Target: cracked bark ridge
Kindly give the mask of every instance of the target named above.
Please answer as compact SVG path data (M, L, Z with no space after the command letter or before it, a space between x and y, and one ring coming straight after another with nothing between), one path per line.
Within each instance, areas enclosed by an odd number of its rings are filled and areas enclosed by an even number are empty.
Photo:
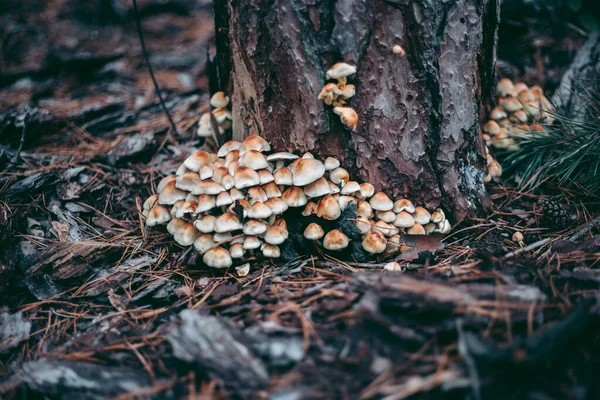
M479 134L479 109L491 99L500 2L494 0L412 1L346 0L342 1L296 0L266 1L216 0L215 7L217 52L222 71L229 70L234 113L233 138L239 140L250 134L257 133L268 139L277 151L310 151L322 156L335 155L353 175L396 197L406 196L430 208L441 206L459 220L470 214L488 209L489 201L482 180L485 166L484 145ZM350 103L360 116L356 133L346 130L330 107L317 99L329 67L340 60L357 66L359 72L349 80L356 85L357 93ZM395 56L392 51L394 44L400 44L407 50L404 57Z

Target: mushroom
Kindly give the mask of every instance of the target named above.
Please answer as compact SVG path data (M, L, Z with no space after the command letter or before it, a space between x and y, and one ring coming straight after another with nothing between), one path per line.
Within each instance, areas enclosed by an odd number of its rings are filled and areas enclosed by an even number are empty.
M240 166L235 170L234 179L235 184L235 188L242 189L248 187L255 186L260 184L260 177L256 171L248 167Z
M330 194L331 192L327 179L322 176L315 181L309 184L304 187L304 192L308 198L313 198L322 196L326 194Z
M301 214L304 216L309 216L316 213L317 204L314 202L310 201L308 202L307 202L305 207Z
M183 246L191 246L200 235L200 232L195 228L193 224L187 223L176 230L173 236L175 241L179 244Z
M242 229L242 225L239 219L235 213L227 212L217 218L214 224L214 229L216 233L222 233L229 232L237 230Z
M375 214L377 218L378 219L387 223L392 223L396 220L396 215L393 211L389 210L390 211L377 211Z
M307 204L308 200L302 188L292 186L285 190L281 198L287 203L289 207L299 207L303 206Z
M402 57L405 55L405 51L401 45L397 44L393 46L392 51L396 56Z
M200 253L204 253L205 252L211 248L216 244L213 238L213 235L207 233L203 233L205 234L201 234L194 242L193 245L196 250Z
M355 224L359 230L361 234L365 234L371 231L372 227L367 217L360 215L358 215L355 221Z
M357 214L365 216L367 218L371 218L373 214L373 210L369 202L362 200L358 202L357 207Z
M501 120L508 117L507 113L501 108L498 106L497 106L493 108L490 113L490 117L491 119L496 121Z
M241 144L240 142L233 140L232 140L223 144L219 149L217 153L218 157L224 157L229 153L233 151L239 151Z
M203 165L208 164L214 161L211 156L208 152L202 150L198 150L193 153L184 161L182 165L192 171L197 172Z
M342 90L340 90L336 84L332 83L327 83L323 88L318 96L318 100L324 100L325 104L331 105L333 101L337 99L338 96L342 95Z
M239 157L238 165L242 167L247 167L256 170L267 168L268 164L267 160L264 154L259 151L255 150L249 150Z
M245 213L248 218L260 219L264 219L270 217L272 213L271 209L262 202L257 202L252 205L250 209L246 210Z
M358 116L356 112L352 108L348 107L341 107L339 106L334 108L333 112L340 116L341 122L347 126L353 131L355 131L357 127L358 121Z
M492 178L501 176L502 174L502 168L498 161L494 160L488 167L488 173Z
M164 207L160 205L157 205L150 210L146 219L146 225L150 227L152 226L166 224L171 220L171 216L169 211Z
M335 184L339 185L343 187L345 184L349 179L349 173L344 169L340 167L339 167L330 171L329 179Z
M171 182L175 181L177 177L176 175L168 175L160 180L157 186L157 193L158 193L162 192L166 185Z
M176 187L176 181L171 181L164 186L162 191L159 194L158 203L162 205L173 205L176 201L185 199L187 195L186 191L181 190Z
M510 94L514 93L515 88L514 87L513 83L510 79L506 78L503 78L498 82L497 87L497 95L503 97L505 97Z
M245 222L243 226L242 230L245 235L252 236L260 235L266 232L267 228L267 224L262 221L254 219L250 219Z
M294 160L299 158L300 157L292 153L286 152L276 152L278 153L273 153L267 156L267 161L272 162L270 161L290 160Z
M280 226L272 226L267 229L264 236L264 239L266 243L274 245L278 245L284 242L288 237L288 231L284 227Z
M444 221L445 217L445 215L443 211L439 208L437 210L431 214L431 221L436 224Z
M407 234L412 235L425 235L426 233L425 229L424 228L421 224L417 223L416 223L406 231Z
M327 79L334 79L338 80L338 83L342 86L346 84L346 78L351 75L355 74L357 70L355 66L350 65L344 62L340 62L335 64L327 71L326 76Z
M210 113L203 113L198 123L197 133L197 136L202 137L212 137L213 135L213 130L211 122Z
M293 185L293 175L291 171L287 167L283 167L274 172L274 182L278 185L282 186L286 185L289 186Z
M319 201L317 205L316 212L316 216L329 220L334 220L338 218L341 214L341 209L339 204L337 200L333 196L329 195L324 195Z
M371 197L369 203L373 210L382 211L388 211L393 209L394 204L384 192L378 192Z
M241 156L245 153L250 150L256 150L260 152L267 152L271 150L270 144L263 138L257 135L251 135L246 137L239 149L239 155Z
M232 258L229 252L225 249L221 247L217 247L209 250L203 255L203 259L204 263L210 267L217 268L229 268L232 264Z
M358 202L354 197L350 196L341 196L338 198L338 202L341 210L345 210L349 203L352 203L357 204Z
M219 207L224 207L229 205L233 203L234 200L233 200L231 196L228 192L225 191L220 193L219 194L216 199L216 206Z
M399 199L399 200L394 201L393 212L398 213L404 211L409 212L407 213L412 213L416 210L413 204L410 200L406 199Z
M342 90L341 97L346 100L350 99L352 97L356 94L356 90L355 85L351 84L348 84L344 86Z
M279 258L280 256L280 250L278 246L265 243L264 242L261 246L262 253L265 257L272 258Z
M363 183L358 186L360 187L359 192L354 195L358 197L362 200L363 199L369 198L373 196L375 192L375 189L373 185L369 183Z
M395 272L402 271L402 269L399 263L397 262L390 262L386 264L383 269L386 271L393 271Z
M260 186L256 186L248 189L248 194L249 198L248 199L251 205L252 205L257 202L263 202L267 200L268 198L266 193Z
M424 226L429 223L431 219L431 215L425 208L421 207L416 207L414 211L413 216L416 222Z
M199 176L202 181L205 180L212 178L214 171L213 167L215 167L211 164L205 164L207 165L202 166L199 171ZM188 174L184 174L184 176L186 175Z
M221 233L214 233L213 235L213 239L218 243L223 242L227 242L231 240L233 236L232 236L231 232L223 232Z
M326 249L335 251L336 250L341 250L348 247L349 242L349 238L341 231L337 229L333 229L326 234L323 240L323 245Z
M196 185L191 192L192 194L197 195L207 194L210 195L217 195L226 190L223 186L211 180L205 180Z
M225 95L224 91L219 91L214 94L213 95L210 100L210 105L213 107L218 108L222 108L226 107L229 103L229 97Z
M214 228L217 217L210 215L206 215L201 217L193 223L197 230L198 229L200 232L205 233L210 233L214 232Z
M274 181L274 178L272 173L267 169L261 169L257 171L259 175L261 185L264 185Z
M351 195L355 193L356 192L360 191L360 185L355 181L347 181L344 185L340 192L340 194L345 195Z
M339 167L340 167L340 161L333 157L327 157L324 161L325 169L326 171L330 171Z
M225 176L229 175L228 170L226 167L220 167L215 169L212 173L212 175L211 179L217 183L223 185L222 181Z
M405 211L400 211L402 212L397 213L394 221L393 222L396 227L403 228L409 228L415 225L416 222L413 216L409 213Z
M197 200L198 205L195 211L196 214L209 211L210 210L216 206L216 201L214 196L204 194L199 196L198 201Z
M253 236L251 235L245 237L243 245L245 250L253 250L258 248L262 245L261 244L260 238L259 240L257 236Z
M238 266L235 267L235 269L239 277L244 277L248 275L250 271L250 265L249 263L245 263L245 264Z
M492 135L496 135L501 132L501 128L496 121L492 120L490 120L485 123L483 127L483 131Z
M282 196L282 194L280 190L275 182L270 182L262 186L262 188L266 194L268 199L269 198L277 198Z
M323 163L315 159L301 159L296 165L292 173L293 175L293 186L304 186L309 184L315 181L323 176L325 172L325 167Z
M182 218L188 214L195 214L195 211L198 205L196 201L183 201L176 211L175 216L175 217L180 218Z
M365 235L362 242L362 246L364 250L372 254L376 254L381 253L386 250L387 241L382 233L374 231L371 231Z
M305 229L303 234L306 239L311 240L317 240L321 239L324 235L324 231L321 226L316 223L310 223Z
M516 231L512 236L512 240L520 244L522 244L524 240L524 236L521 231Z
M184 220L179 218L173 218L167 225L167 232L172 235L173 235L180 229L188 223Z
M245 254L245 250L243 244L241 243L235 243L230 246L229 251L232 259L234 258L236 259L243 258Z

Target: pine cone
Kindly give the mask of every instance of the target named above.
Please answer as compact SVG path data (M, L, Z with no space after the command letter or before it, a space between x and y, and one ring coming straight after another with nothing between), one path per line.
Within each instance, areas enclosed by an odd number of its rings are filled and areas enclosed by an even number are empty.
M571 222L573 218L568 206L557 201L548 199L538 201L537 208L542 210L543 214L539 222L544 226L554 230L560 230L566 228Z

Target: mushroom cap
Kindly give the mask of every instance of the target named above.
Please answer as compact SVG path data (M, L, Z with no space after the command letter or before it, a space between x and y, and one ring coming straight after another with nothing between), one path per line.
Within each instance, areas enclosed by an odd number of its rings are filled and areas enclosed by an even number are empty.
M273 198L279 197L283 196L279 188L276 183L272 182L270 182L262 186L262 188L266 194L268 199L269 198Z
M238 161L239 160L234 160L236 161L232 161L227 165L228 173L232 176L234 176L235 172L239 166Z
M293 175L289 168L285 167L283 167L274 172L274 182L278 185L293 185Z
M356 90L355 85L351 84L347 84L343 87L341 97L346 100L351 98L352 97L356 94Z
M326 234L323 240L323 245L326 249L331 250L340 250L345 248L349 245L349 240L347 236L341 231L337 229L333 229Z
M164 188L167 184L176 180L177 176L175 175L170 175L166 176L160 180L157 186L157 193L158 193L162 192Z
M264 237L265 242L274 245L278 245L284 242L288 237L288 230L281 226L271 226L266 230Z
M317 205L316 212L316 216L329 220L334 220L338 218L341 214L341 209L339 204L337 200L331 195L324 195L319 201Z
M267 231L268 227L266 223L262 221L255 219L250 219L245 221L242 230L245 235L252 236L260 235Z
M229 103L229 97L225 95L224 91L219 91L215 93L211 97L210 101L210 105L213 107L217 108L226 107Z
M293 171L293 182L294 186L304 186L309 184L324 176L325 171L325 167L323 163L315 159L308 159L301 159L295 167Z
M316 213L317 203L310 201L308 202L307 202L305 207L301 214L304 216L309 216Z
M361 234L365 234L371 231L372 227L370 222L368 218L362 215L358 215L355 221L355 224L359 230Z
M413 216L416 222L424 226L429 223L431 219L431 215L425 208L421 207L416 207L414 211Z
M398 271L402 271L402 269L399 263L397 262L390 262L386 264L383 269L387 271L394 271L394 272Z
M232 119L232 115L230 111L228 109L224 108L220 107L222 108L217 108L214 110L212 112L218 124L223 124L226 120L230 120Z
M217 217L210 215L206 215L201 217L198 220L194 221L194 225L200 232L205 233L210 233L214 232L214 228Z
M262 219L267 218L271 216L272 212L270 208L263 203L261 202L257 202L253 204L251 208L246 211L247 218Z
M176 177L175 184L178 189L183 190L190 192L192 191L194 187L201 183L201 178L199 174L192 171L190 171ZM212 168L211 173L212 175Z
M214 161L210 153L202 150L198 150L193 153L183 162L183 166L194 172L198 172L203 165L208 164Z
M171 216L168 209L160 205L157 205L150 210L146 219L146 225L150 227L152 226L166 224L171 220Z
M209 250L203 255L203 260L205 264L211 267L216 268L229 268L232 264L232 258L229 252L225 249L221 247L217 247Z
M497 106L493 108L490 113L490 118L493 120L497 121L508 117L507 113L501 108L498 106Z
M380 220L381 220L387 223L392 223L396 220L396 215L393 211L389 210L390 211L377 211L376 213L376 217Z
M163 190L159 194L158 203L162 205L173 205L176 201L185 199L187 195L186 191L181 190L176 187L176 181L172 181L163 186Z
M286 220L282 218L279 218L275 220L275 222L271 225L274 226L279 226L285 228L287 231L287 224Z
M190 171L184 164L180 165L176 171L175 175L177 176L182 175L185 173Z
M242 225L239 219L235 213L230 212L226 212L218 217L217 218L214 225L214 229L216 233L220 233L231 232L237 230L242 229Z
M213 235L213 239L217 242L222 242L229 241L231 240L233 236L232 236L231 232L222 232L220 233L214 233Z
M440 233L445 234L449 232L452 228L450 222L446 219L445 219L442 226L440 230Z
M279 215L286 211L288 208L287 202L280 198L271 198L264 202L264 204L270 208L272 212L273 215Z
M342 94L342 92L335 83L329 83L325 84L318 96L318 100L322 100L330 96L336 97Z
M204 180L194 187L194 188L191 192L192 194L199 195L205 194L212 195L217 195L226 190L223 186L211 180Z
M249 235L244 240L244 241L243 245L245 249L252 250L260 247L262 243L260 240L257 236Z
M369 183L363 183L358 186L360 186L359 193L360 191L360 196L364 199L369 198L373 196L375 192L375 189L373 185Z
M197 136L202 137L211 137L213 134L213 130L211 122L210 113L203 113L198 123L197 134Z
M292 153L286 152L277 152L271 154L267 156L267 161L272 162L270 161L289 160L294 160L299 158L300 157Z
M514 91L514 87L513 83L510 79L506 78L502 78L504 79L500 79L497 85L497 92L498 96L504 97L513 92Z
M246 167L250 168L254 170L258 170L263 169L268 167L268 163L266 158L264 154L259 151L255 150L249 150L242 155L241 155L238 161L238 166Z
M228 176L228 169L225 167L218 167L212 172L212 176L211 179L217 183L222 184L222 180L227 174Z
M187 223L176 230L173 236L175 241L182 246L191 246L200 235L200 232L195 228L193 224Z
M177 200L172 206L170 210L170 215L174 218L182 218L182 216L177 217L177 213L180 207L186 201L184 200Z
M308 225L305 229L303 234L306 239L311 240L316 240L320 239L324 236L324 232L323 228L319 225L313 222Z
M329 171L334 169L340 167L340 161L333 157L327 157L324 162L325 167L326 171Z
M167 230L169 234L173 235L180 229L188 223L184 220L179 218L173 218L167 225Z
M355 181L347 181L344 185L340 192L340 194L345 195L351 195L360 190L360 185Z
M261 251L262 249L263 256L270 258L279 258L281 253L279 247L276 245L272 245L267 243L263 243L261 246Z
M431 221L434 223L438 223L443 222L444 218L445 220L445 215L443 211L439 207L436 211L431 214Z
M330 194L331 192L329 184L325 177L320 177L315 181L309 184L304 187L304 192L308 198L320 197L326 194Z
M158 194L153 194L144 201L142 209L146 211L150 211L157 203L158 199Z
M412 213L416 210L413 204L410 200L406 199L398 199L400 200L396 200L393 204L393 212L398 213L403 211L407 211L408 213Z
M328 183L330 188L330 192L331 194L335 194L340 193L341 190L339 186L332 182L333 181L328 180Z
M327 71L326 75L327 79L337 79L349 76L355 74L357 70L355 66L350 65L344 62L340 62L335 64Z
M245 195L238 189L234 187L232 188L231 188L229 192L234 202L238 200L246 198L245 197Z
M270 144L263 138L257 135L251 135L246 137L240 146L239 153L241 157L245 153L250 150L256 150L262 152L266 152L271 150Z
M189 201L185 201L177 208L175 216L178 218L183 218L185 215L190 214L194 214L198 204L196 201L191 200Z
M349 203L359 204L358 203L358 202L355 198L351 196L347 196L343 195L338 198L338 202L341 210L345 210Z
M394 226L389 224L382 220L378 220L372 227L372 230L383 234L386 236L390 236L395 233L395 228Z
M385 211L392 210L394 204L384 192L378 192L372 196L369 202L370 205L373 210L381 211Z
M218 157L224 157L230 152L236 150L234 151L239 151L241 144L240 142L233 140L232 140L223 144L219 149L217 153Z
M215 169L213 164L205 164L200 168L199 172L199 176L201 180L206 180L212 178Z
M221 181L221 185L227 190L233 189L235 184L234 177L228 174L224 176Z
M425 235L426 233L425 228L420 224L416 223L406 231L407 234L412 235Z
M396 56L401 57L405 55L405 51L401 45L397 44L393 46L392 51Z
M358 115L352 108L348 107L343 107L337 106L339 107L334 107L334 113L338 114L343 124L347 125L352 131L356 131L358 120Z
M211 248L216 244L213 238L213 235L207 233L203 233L205 234L201 234L194 242L193 245L196 250L201 253L205 252Z
M232 259L233 258L243 258L245 253L245 251L244 247L242 243L235 243L230 246L229 251Z
M516 242L523 242L524 240L524 235L519 231L515 231L512 236L512 240Z
M387 241L383 234L379 232L373 231L366 234L363 239L362 244L363 249L368 252L372 254L376 254L381 253L386 250Z
M516 98L512 97L508 97L500 99L499 103L502 108L508 113L512 113L523 108L523 104Z
M197 214L208 211L215 207L216 205L215 197L207 194L204 194L199 196L198 201L197 200L198 205L195 211Z
M257 171L259 175L261 185L264 185L274 181L274 178L272 173L267 169L261 169Z
M287 189L283 193L281 198L287 203L289 207L299 207L303 206L307 204L308 200L302 188L292 186Z
M260 184L260 177L256 171L248 167L240 166L235 171L234 178L235 184L235 188L242 189L248 187L255 186Z
M497 122L494 120L490 120L485 123L483 127L483 131L492 135L496 135L496 134L500 133L501 129Z
M233 203L234 200L233 200L231 196L228 192L225 191L220 193L219 194L216 199L216 206L219 207L223 206L227 206Z
M329 179L335 184L342 186L349 180L349 173L344 169L340 167L330 170L330 174Z
M263 202L267 200L268 198L266 193L260 186L256 186L248 189L248 193L249 199L250 204L254 204L256 202Z
M394 221L393 222L396 227L403 228L410 228L416 223L414 218L411 214L406 211L402 211L398 213L397 213Z
M367 217L365 218L370 218L373 214L373 210L371 206L367 201L362 200L358 202L357 207L357 214L360 215Z

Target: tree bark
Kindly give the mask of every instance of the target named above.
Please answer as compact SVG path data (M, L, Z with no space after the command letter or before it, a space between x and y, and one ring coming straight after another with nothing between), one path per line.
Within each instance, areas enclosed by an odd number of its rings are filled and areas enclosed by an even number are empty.
M479 129L480 112L492 97L499 8L499 0L406 0L392 1L370 0L251 0L216 0L215 7L217 58L220 68L222 84L231 93L233 110L233 138L237 140L254 133L264 136L277 151L309 151L322 156L336 156L355 179L369 182L395 197L404 196L429 208L441 206L457 220L488 208L490 203L483 184L485 152ZM326 80L326 72L331 65L342 61L355 65L359 71L348 80L356 85L357 93L348 103L359 115L358 127L354 133L342 125L338 116L317 97ZM394 55L391 48L398 43L407 51L404 57Z

